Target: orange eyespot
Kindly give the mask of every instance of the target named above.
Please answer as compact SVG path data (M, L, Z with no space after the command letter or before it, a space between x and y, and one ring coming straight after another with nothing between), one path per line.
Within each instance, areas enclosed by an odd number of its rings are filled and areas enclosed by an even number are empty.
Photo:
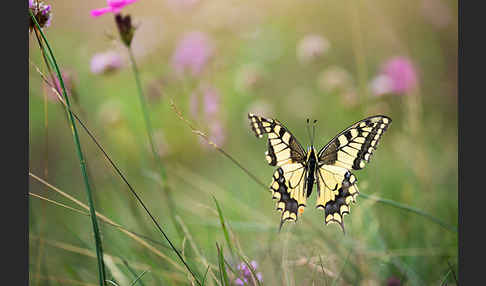
M304 210L304 207L302 206L301 205L298 209L299 214L303 214Z

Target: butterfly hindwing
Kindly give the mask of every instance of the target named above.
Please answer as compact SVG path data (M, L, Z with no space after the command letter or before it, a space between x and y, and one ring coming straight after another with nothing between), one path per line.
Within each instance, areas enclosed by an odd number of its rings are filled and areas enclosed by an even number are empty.
M356 184L357 179L350 171L343 167L328 165L321 165L317 171L317 194L316 207L324 209L325 215L325 223L327 224L333 222L339 224L344 232L343 218L344 214L349 214L351 202L355 203L359 191Z
M321 149L318 154L319 161L327 165L333 165L355 170L359 170L365 167L366 163L368 163L382 135L386 130L391 122L390 117L379 115L366 118L352 125L340 133Z
M277 199L277 210L282 212L281 223L288 220L296 221L299 209L301 213L306 204L305 185L306 170L305 165L306 153L300 144L290 132L279 121L251 114L248 115L252 129L257 137L261 138L264 134L268 134L268 139L267 150L265 154L268 163L273 166L278 166L274 173L270 187L274 199Z

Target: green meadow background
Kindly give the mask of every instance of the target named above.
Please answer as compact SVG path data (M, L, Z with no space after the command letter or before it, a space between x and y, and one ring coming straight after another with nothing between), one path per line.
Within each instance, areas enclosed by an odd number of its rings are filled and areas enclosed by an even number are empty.
M175 209L171 212L149 144L135 81L126 50L120 42L112 14L91 18L90 10L106 6L106 1L85 1L51 1L53 16L51 25L44 30L61 69L72 74L73 109L122 172L192 269L202 277L208 268L206 285L222 285L217 246L222 247L230 284L236 285L236 267L242 260L236 253L257 264L264 285L455 285L457 276L458 237L457 66L457 2L448 0L374 1L282 0L252 1L139 1L123 9L123 14L129 13L136 28L133 48L154 131L154 140L167 176ZM99 285L93 228L87 212L74 199L88 205L88 200L70 127L63 105L55 100L45 100L49 91L36 68L47 74L35 36L30 32L29 48L29 269L30 285ZM247 113L252 112L278 119L285 124L305 148L310 144L306 129L306 118L318 119L315 144L318 149L347 126L369 115L384 114L393 120L366 168L355 172L361 194L344 220L346 234L335 224L325 225L323 211L315 209L316 191L310 196L304 215L295 223L288 223L278 232L280 217L270 193L221 152L204 142L173 110L171 100L186 120L211 137L214 121L220 127L214 141L230 156L266 185L270 183L274 169L265 162L266 140L254 137L249 126ZM129 285L144 272L136 285L196 285L164 238L90 137L77 123L94 197L94 206L99 213L130 232L99 219L108 285ZM171 60L180 40L193 30L205 33L212 47L211 55L200 75L176 74ZM418 84L405 92L375 95L371 85L386 61L397 56L409 59L414 66ZM93 74L89 68L93 54L114 49L123 58L124 66L109 74ZM303 62L299 55L299 43L308 35L318 35L325 39L326 46ZM214 118L210 120L201 115L206 103L200 90L209 86L217 95ZM228 231L222 228L215 200L217 200ZM190 107L199 109L199 115L194 115ZM58 189L73 197L61 196Z

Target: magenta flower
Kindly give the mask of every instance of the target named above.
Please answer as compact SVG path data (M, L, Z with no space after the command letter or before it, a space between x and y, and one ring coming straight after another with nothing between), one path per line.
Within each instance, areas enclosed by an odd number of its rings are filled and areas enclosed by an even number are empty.
M381 72L371 83L371 88L375 95L379 95L389 93L403 94L415 88L418 82L418 76L415 68L410 60L404 57L396 57L387 61L383 66Z
M91 72L95 74L105 74L112 73L117 70L121 68L123 64L121 56L117 52L113 51L109 51L104 53L98 53L93 56L90 63L91 67Z
M183 37L183 38L178 44L172 58L172 66L178 74L182 74L185 70L189 69L194 77L195 76L199 75L203 70L213 53L213 49L207 36L201 32L191 32Z
M91 14L93 17L97 17L110 12L116 14L120 13L120 12L124 7L137 1L139 0L107 0L107 4L108 6L103 8L91 10Z

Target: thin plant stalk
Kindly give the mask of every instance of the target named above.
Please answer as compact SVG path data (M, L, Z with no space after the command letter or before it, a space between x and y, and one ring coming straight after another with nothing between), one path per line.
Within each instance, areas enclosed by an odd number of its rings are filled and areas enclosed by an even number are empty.
M182 235L175 218L175 204L174 204L169 185L167 182L167 174L165 169L162 163L159 155L155 146L153 136L153 129L147 104L144 94L137 65L135 59L131 46L128 46L128 52L131 64L137 87L140 103L145 124L148 138L151 150L155 161L160 172L162 184L162 189L165 195L168 202L169 209L171 220L180 236Z
M49 53L49 56L53 63L62 91L63 96L67 106L66 111L68 115L71 127L73 138L75 144L78 157L89 203L91 218L95 241L98 265L99 283L102 286L104 285L106 275L103 258L103 252L101 239L95 211L91 188L86 168L86 162L82 150L74 118L71 112L71 108L68 96L67 95L61 74L53 53L47 40L32 12L29 10L30 15L36 25L35 29L39 32L42 38L42 42L40 40L39 43L42 51L45 47L40 43L44 42ZM47 61L44 63L49 67L49 62Z

